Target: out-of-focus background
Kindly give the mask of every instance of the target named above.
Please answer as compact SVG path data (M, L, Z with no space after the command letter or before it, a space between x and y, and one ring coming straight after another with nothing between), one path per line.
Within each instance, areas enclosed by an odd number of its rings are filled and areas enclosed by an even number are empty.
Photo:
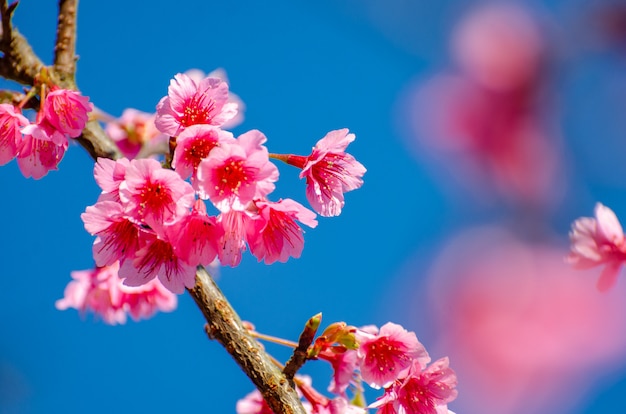
M306 319L321 310L325 324L342 320L357 326L395 321L414 331L434 359L447 355L459 378L459 397L449 407L463 414L601 413L626 411L626 281L604 294L594 289L599 270L575 271L566 266L569 224L579 216L590 216L598 200L626 218L626 2L567 0L512 2L397 0L326 0L302 3L275 0L227 2L82 2L79 9L78 80L81 90L101 109L117 117L128 106L152 113L173 75L193 68L226 70L231 88L246 103L245 122L234 129L235 135L256 128L266 133L270 152L305 154L329 130L347 127L358 137L348 150L368 168L363 188L348 194L343 214L307 231L303 258L266 267L247 254L239 268L221 268L219 284L243 318L265 333L296 339ZM99 193L91 174L93 162L80 147L72 145L58 169L39 181L23 179L14 161L0 169L0 413L234 412L235 402L254 388L222 348L205 337L201 315L188 295L179 296L179 309L144 321L109 327L92 316L54 309L73 270L92 268L91 237L84 231L80 215ZM56 21L56 2L21 1L14 22L46 63L51 61ZM304 187L293 167L280 165L281 177L273 197L291 197L305 204ZM331 370L312 362L304 368L320 391L326 388ZM267 345L279 358L287 359L286 351Z

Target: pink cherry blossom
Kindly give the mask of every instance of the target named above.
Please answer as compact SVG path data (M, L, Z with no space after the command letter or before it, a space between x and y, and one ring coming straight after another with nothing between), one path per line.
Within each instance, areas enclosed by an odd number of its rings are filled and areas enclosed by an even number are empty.
M357 351L353 350L346 350L345 352L337 353L330 353L331 357L329 359L328 352L323 359L330 361L333 369L333 375L328 390L329 392L346 397L346 390L352 382L353 384L354 372L359 363L359 359Z
M236 414L275 414L263 398L261 394L258 390L254 390L254 391L248 394L242 399L238 400L236 404Z
M131 160L126 170L124 181L120 184L119 191L120 199L125 206L126 212L149 226L157 225L172 220L176 217L184 215L193 204L196 194L190 184L182 180L176 172L162 168L158 161L151 159L139 159Z
M626 259L626 245L622 228L614 212L609 208L597 202L595 209L595 218L585 217L579 219L574 222L570 233L571 245L571 252L567 259L574 267L584 269L602 265L604 266L597 284L598 290L605 291L614 286L621 267Z
M123 158L116 160L112 160L105 158L98 158L98 159L94 166L94 177L96 182L102 190L100 200L109 200L117 202L121 202L119 195L119 186L124 181L126 170L130 164L130 162L127 158Z
M122 284L122 280L118 277L119 263L116 262L112 265L89 270L77 271L71 273L73 279L65 289L64 297L56 302L57 309L62 310L73 308L83 313L90 311L99 316L106 324L124 324L128 314L135 320L151 318L157 311L169 312L175 309L177 305L177 297L166 289L156 280L139 288L126 287Z
M456 375L453 370L449 368L448 358L441 358L423 370L422 365L415 360L407 376L401 379L394 381L381 398L369 406L369 408L379 408L379 413L430 414L448 413L447 404L455 399L458 394L456 390L457 380Z
M344 193L358 188L363 184L362 177L366 171L365 167L351 155L345 152L348 145L355 140L355 135L348 132L348 128L331 131L317 143L308 157L290 155L287 160L288 163L302 169L299 178L306 178L307 189L306 193L308 201L316 212L327 217L339 215L345 203L344 198Z
M237 113L234 117L229 120L224 122L220 127L224 129L230 129L239 125L243 122L244 118L243 114L245 110L245 105L240 97L229 90L228 103L236 105ZM226 71L221 68L217 68L206 75L202 70L196 69L190 69L184 72L188 76L198 85L205 77L218 78L230 85Z
M274 189L274 183L278 178L278 170L274 164L269 161L269 155L266 148L262 144L267 138L259 131L253 130L241 135L236 141L225 142L211 151L211 156L201 161L197 173L197 187L201 198L210 199L216 207L222 211L226 211L231 208L241 209L253 199L262 198Z
M241 261L242 255L246 248L246 233L255 215L254 213L246 210L230 210L219 215L217 219L218 223L224 231L224 236L218 242L218 256L221 264L236 267Z
M290 257L299 258L304 245L303 230L297 225L296 220L312 228L317 226L314 213L292 199L285 199L277 202L261 201L256 201L255 204L258 210L258 218L252 222L248 228L247 240L252 254L260 261L264 260L267 265L278 261L285 263Z
M195 182L196 171L198 166L202 160L206 158L214 147L219 146L219 142L233 140L235 139L231 133L209 125L201 124L199 125L193 125L185 129L176 139L176 146L172 162L172 167L185 179L192 176Z
M63 157L68 145L67 138L46 123L32 124L25 126L22 130L23 138L18 147L17 161L21 172L27 178L31 177L35 179L39 179L46 175L50 170L56 170L59 163Z
M167 96L161 99L157 106L157 116L155 122L157 128L162 132L171 136L177 136L186 128L192 125L205 124L219 126L231 119L237 114L237 104L228 101L228 85L219 78L207 77L197 83L185 74L177 74L170 83Z
M20 110L10 104L0 104L0 166L4 165L11 161L17 154L22 138L22 133L19 128L29 125L29 121L21 114Z
M168 226L159 228L159 235L144 233L142 247L137 251L133 260L127 260L120 266L119 277L125 279L124 284L128 286L140 286L145 284L157 277L165 287L173 293L180 294L184 292L185 288L192 288L195 283L196 266L185 262L176 252L171 242L175 236L173 227Z
M164 152L167 150L168 136L160 132L155 125L155 114L146 113L132 108L126 108L119 119L110 119L106 124L105 131L116 143L125 157L134 158L143 150L146 152L145 148L149 148L155 150L152 152Z
M99 266L111 265L117 261L123 262L128 258L132 259L140 247L140 236L141 228L128 216L124 213L122 205L113 201L105 200L99 202L92 206L88 206L85 212L81 216L87 232L93 235L98 236L93 245L93 254L95 262Z
M64 134L66 134L73 138L79 137L88 120L88 113L93 110L93 105L89 102L89 98L80 94L80 92L64 89L56 89L48 93L45 98L43 105L43 110L44 118L57 130Z
M207 266L217 257L218 249L218 242L224 235L223 227L217 225L215 217L208 217L206 210L206 206L202 200L197 200L191 213L187 215L172 225L173 242L178 256L191 265L196 265L200 264Z
M385 387L404 375L414 362L423 367L431 360L423 345L418 341L414 332L409 332L400 325L389 322L383 325L378 333L374 335L363 331L357 331L357 336L360 340L360 345L358 349L358 353L360 360L360 369L363 380L374 388Z

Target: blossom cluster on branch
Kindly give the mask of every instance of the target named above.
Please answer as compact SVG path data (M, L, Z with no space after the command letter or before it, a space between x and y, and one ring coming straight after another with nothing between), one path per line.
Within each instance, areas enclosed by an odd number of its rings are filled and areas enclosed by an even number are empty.
M390 322L380 329L370 326L357 329L342 322L333 324L314 340L321 316L310 319L286 366L268 356L252 338L263 339L253 328L246 329L203 267L238 266L246 249L265 265L300 257L304 246L304 226L317 227L317 214L326 217L338 216L345 206L344 193L361 187L366 168L345 150L356 137L345 128L330 131L316 143L309 155L269 153L264 133L254 129L236 137L226 129L241 121L242 100L230 93L227 81L217 74L202 75L195 71L175 75L153 115L129 108L117 119L102 112L77 90L73 79L76 57L74 53L76 1L61 1L54 66L44 67L18 32L11 27L11 17L16 5L0 0L3 32L1 61L4 75L26 85L25 94L5 91L0 108L0 165L5 165L15 158L24 177L38 179L57 169L72 140L77 140L95 157L94 178L101 191L97 201L81 215L86 231L96 237L92 247L95 269L72 272L72 280L55 307L96 313L107 324L124 324L129 316L135 320L149 318L159 311L171 311L177 307L177 295L189 291L207 319L206 333L223 344L259 389L236 405L239 414L268 413L357 414L376 408L380 413L433 414L451 413L446 405L456 397L456 376L445 357L430 364L430 357L414 333ZM298 168L306 186L306 196L312 210L292 199L270 199L280 174L272 159ZM314 389L310 379L296 374L307 360L323 360L331 363L334 373L329 391L336 396L329 399ZM375 402L367 406L361 386L363 382L385 393ZM98 134L112 152L97 150L94 130ZM229 310L227 317L212 309L217 302ZM32 121L21 112L33 108ZM305 402L294 400L296 388ZM277 374L283 389L271 381ZM106 122L105 135L96 121ZM241 341L250 346L235 352ZM22 63L27 60L34 63L24 69Z

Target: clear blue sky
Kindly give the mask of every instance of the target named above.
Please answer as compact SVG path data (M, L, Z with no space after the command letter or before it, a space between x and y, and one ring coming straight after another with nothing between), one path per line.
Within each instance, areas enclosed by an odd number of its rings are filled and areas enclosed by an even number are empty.
M200 1L82 2L79 7L78 82L84 94L106 112L118 116L128 106L152 112L174 74L196 67L207 72L219 67L226 69L232 89L246 103L245 123L234 130L236 134L255 128L266 133L270 152L304 154L329 130L348 127L358 136L349 149L368 169L363 188L346 196L346 208L338 219L321 219L318 228L307 231L303 257L267 267L248 256L239 268L222 270L219 284L244 319L252 321L260 331L295 339L305 320L321 310L325 323L342 320L354 325L400 322L415 330L424 325L407 313L410 305L394 301L408 262L416 275L426 274L434 256L447 237L474 224L506 222L512 213L505 205L483 206L454 194L456 187L444 187L430 168L410 155L395 122L398 98L408 84L448 66L448 33L469 2L354 0L298 2L269 1L207 2ZM79 215L97 199L98 190L91 175L93 162L79 146L72 146L57 170L38 182L22 178L15 162L0 168L2 230L0 241L0 414L17 413L199 412L232 413L237 400L254 388L219 344L206 340L202 317L187 294L180 297L179 310L145 321L112 327L72 311L58 312L54 306L74 270L91 268L91 236L85 232ZM591 214L596 199L602 201L626 218L626 165L623 161L626 130L626 78L623 58L605 53L579 51L568 39L572 34L571 22L584 1L529 2L543 7L547 16L565 27L557 35L566 67L557 78L569 182L564 201L546 219L546 226L557 234L565 255L569 222L577 216ZM44 61L51 61L57 10L53 2L24 0L16 12L15 23ZM607 372L572 413L626 412L626 367ZM291 197L305 203L304 188L293 168L281 165L276 197ZM312 366L318 388L325 389L329 371ZM435 340L425 331L416 333L426 347ZM450 407L463 414L462 406Z

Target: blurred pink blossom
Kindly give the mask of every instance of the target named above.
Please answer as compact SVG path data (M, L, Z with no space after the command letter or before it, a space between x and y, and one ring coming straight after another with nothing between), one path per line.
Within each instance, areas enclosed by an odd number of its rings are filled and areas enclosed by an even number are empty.
M547 243L532 243L521 241L503 229L492 228L469 231L452 240L436 260L430 279L429 305L415 308L416 317L422 318L425 313L431 315L439 341L430 351L450 356L463 389L456 404L460 412L479 412L483 414L513 414L566 412L602 374L626 362L626 315L625 288L617 289L602 295L594 287L591 279L583 277L563 262L563 248Z
M539 205L551 204L563 191L559 136L551 93L546 87L546 41L532 15L520 6L491 4L475 10L460 23L453 37L453 52L461 70L443 72L408 88L400 104L402 116L400 120L409 144L419 156L435 160L434 166L443 174L449 173L483 197L486 194L497 194L516 203Z

